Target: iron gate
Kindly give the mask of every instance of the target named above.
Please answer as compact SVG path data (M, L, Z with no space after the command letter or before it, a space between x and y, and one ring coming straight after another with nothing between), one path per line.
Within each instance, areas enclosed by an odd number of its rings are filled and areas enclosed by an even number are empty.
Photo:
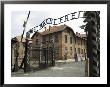
M43 42L38 46L40 47L34 47L34 49L31 45L30 47L29 51L30 49L29 55L30 69L33 70L37 70L45 68L52 66L56 65L55 64L55 59L54 46L53 42L45 41L47 42Z
M18 62L19 58L17 54L16 59L18 61L15 61L14 66L12 69L13 72L18 71L18 69L24 69L24 72L27 72L31 70L37 70L46 68L51 66L55 66L55 58L54 43L49 41L48 41L40 43L39 47L33 47L31 46L33 45L29 44L29 40L27 39L26 38L25 48L24 57L20 63L19 65ZM18 54L18 51L17 52Z

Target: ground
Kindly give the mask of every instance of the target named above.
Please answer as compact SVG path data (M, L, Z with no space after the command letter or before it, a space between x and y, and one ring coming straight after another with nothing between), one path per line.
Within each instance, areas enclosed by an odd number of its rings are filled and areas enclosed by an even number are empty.
M85 75L85 61L82 61L74 62L75 61L67 62L64 61L64 62L59 61L61 62L56 62L56 65L53 67L51 67L37 71L32 71L28 73L24 73L23 70L19 70L19 72L13 72L12 75L14 77L84 77Z

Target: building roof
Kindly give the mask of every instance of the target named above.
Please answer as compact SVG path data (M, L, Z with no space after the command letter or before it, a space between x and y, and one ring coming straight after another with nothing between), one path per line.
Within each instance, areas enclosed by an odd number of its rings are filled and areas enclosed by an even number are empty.
M47 30L42 32L42 35L44 35L57 32L65 30L67 27L72 30L74 34L75 34L72 28L64 24L65 25L55 26L51 27L51 25L48 30L47 28Z
M86 34L81 34L77 32L76 31L76 35L74 32L72 28L64 24L65 25L55 26L51 27L53 26L49 26L49 29L44 29L46 30L42 32L38 32L38 31L34 33L32 37L30 38L33 38L36 34L43 35L47 35L48 34L57 32L65 30L67 28L71 30L76 37L83 38L83 39L86 38Z
M76 37L77 37L81 38L86 39L87 35L86 37L86 34L81 34L77 32L76 33Z
M43 35L41 34L43 33L36 31L38 32L36 32L32 35L31 39L37 34Z
M21 42L21 36L17 36L11 39L15 39L17 42ZM26 42L25 38L26 39L27 38L23 37L22 42ZM33 39L28 39L30 41Z
M21 40L21 36L17 36L15 37L18 41L19 43ZM25 37L23 37L22 42L25 42Z
M47 29L41 33L43 34L41 35L47 35L45 34L53 33L64 30L67 26L68 25L61 25L59 26L52 26L54 27L49 26L49 29Z
M40 32L35 32L31 38L33 38L36 33L38 33L42 35L47 35L48 34L57 32L65 30L67 27L73 31L74 35L75 35L75 34L72 28L64 24L65 25L56 26L52 26L54 27L49 26L49 29L44 30L46 31Z
M80 37L85 38L87 37L86 34L80 34Z

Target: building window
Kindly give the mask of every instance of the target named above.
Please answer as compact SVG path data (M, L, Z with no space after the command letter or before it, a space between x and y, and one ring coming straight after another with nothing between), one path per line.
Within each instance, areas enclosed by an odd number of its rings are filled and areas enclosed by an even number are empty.
M68 50L67 47L65 47L64 52L64 54L67 54Z
M70 50L72 50L72 47L70 47Z
M48 37L49 37L49 41L53 40L52 39L52 34L49 34Z
M76 37L75 39L75 45L76 43Z
M85 48L84 50L84 55L85 53Z
M84 39L84 45L86 45L86 41Z
M68 51L67 47L65 47L64 52L64 59L67 60Z
M80 54L80 48L78 48L78 54Z
M65 35L65 43L67 43L67 35Z
M58 42L58 34L55 34L55 42Z
M44 35L43 40L43 42L46 42L46 37Z
M65 47L65 50L67 50L67 47Z
M13 49L14 49L14 57L18 56L17 55L17 47L15 45Z
M70 55L72 55L72 47L70 47Z
M25 42L22 42L23 46L24 48L25 46Z
M70 44L72 44L72 37L70 37Z
M56 50L56 54L59 54L59 48L54 49Z
M82 44L82 38L81 40L81 46Z
M81 49L81 53L83 54L83 49Z
M76 49L75 47L75 51L76 53Z
M78 45L80 45L80 39L78 39Z
M36 45L38 45L38 39L36 39Z

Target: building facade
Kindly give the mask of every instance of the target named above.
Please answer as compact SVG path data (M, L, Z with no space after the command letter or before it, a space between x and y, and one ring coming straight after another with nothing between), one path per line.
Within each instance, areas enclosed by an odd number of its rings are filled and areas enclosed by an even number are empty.
M32 47L33 49L37 47L40 47L42 42L51 41L54 43L55 52L55 56L56 60L61 60L72 59L74 58L74 54L77 53L79 59L80 58L84 57L84 56L86 52L86 37L84 37L84 35L77 33L75 34L72 28L66 25L61 25L59 26L52 26L54 27L49 26L49 29L46 29L45 27L45 31L41 32L35 32L32 37L32 39L31 37L33 44L32 42ZM33 53L33 56L39 56L35 53Z
M25 44L26 40L25 39L27 38L23 38L21 43L21 36L17 36L11 39L11 56L12 60L11 58L12 63L12 67L15 63L16 59L16 56L18 61L18 65L19 67L24 57L25 53ZM29 38L29 43L32 44L31 38L30 40ZM17 53L18 53L18 54L17 55Z
M85 34L81 34L76 32L76 36L75 47L75 52L77 53L79 61L81 58L85 59L87 51L86 53L87 49L86 42L86 35Z

